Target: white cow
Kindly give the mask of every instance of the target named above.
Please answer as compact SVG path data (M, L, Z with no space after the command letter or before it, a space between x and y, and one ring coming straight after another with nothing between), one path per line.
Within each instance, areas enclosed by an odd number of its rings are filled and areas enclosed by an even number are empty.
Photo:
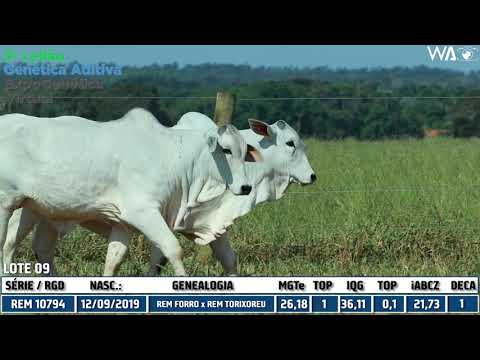
M254 164L246 164L247 177L254 186L254 190L247 197L235 198L231 192L227 191L221 196L204 203L193 209L186 218L181 232L193 236L195 241L199 244L210 244L215 257L220 261L226 274L236 274L236 255L229 242L227 229L235 219L246 214L256 206L264 202L278 200L284 195L290 183L298 183L304 185L311 184L316 181L316 176L305 153L305 145L295 130L282 120L270 125L256 119L249 119L250 129L239 131L249 146L258 149L262 161ZM215 123L208 117L200 113L190 112L181 117L174 129L202 129L206 131L216 128ZM162 253L160 248L152 249L152 254L150 262L150 273L158 272L168 259Z
M248 195L252 188L246 179L244 162L247 152L247 145L236 128L231 125L205 132L167 129L160 125L153 115L142 109L134 109L118 120L102 123L71 116L65 116L47 119L18 114L0 116L0 266L0 276L3 272L3 260L7 265L11 258L4 257L2 252L6 237L9 220L14 210L21 208L28 209L50 221L72 222L96 221L111 224L110 244L113 255L126 251L131 230L135 229L143 233L172 263L176 275L185 275L181 248L171 229L181 226L190 209L223 193L226 187L236 195Z
M175 229L200 244L209 244L217 258L223 266L226 274L236 274L236 256L228 241L227 229L235 219L247 213L255 206L266 201L271 201L281 198L291 182L306 184L314 183L316 177L304 152L304 145L295 131L283 121L269 125L257 120L249 120L251 130L241 130L240 132L247 143L258 149L260 153L250 152L257 158L263 158L262 162L254 164L246 163L247 178L255 185L254 190L248 196L236 197L230 191L192 208L181 225ZM11 258L17 243L27 235L36 223L40 223L33 238L34 251L39 261L53 263L53 252L58 234L64 235L68 227L53 226L30 211L25 210L15 212L10 222L9 234L5 248L5 254ZM204 132L216 129L215 123L203 114L191 112L184 115L172 129L198 129ZM119 266L125 254L114 246L115 242L110 242L105 268L105 274ZM150 265L150 273L155 274L160 268L156 265L164 265L167 260L160 249L153 247ZM111 231L111 226L100 222L88 221L80 225L108 237Z

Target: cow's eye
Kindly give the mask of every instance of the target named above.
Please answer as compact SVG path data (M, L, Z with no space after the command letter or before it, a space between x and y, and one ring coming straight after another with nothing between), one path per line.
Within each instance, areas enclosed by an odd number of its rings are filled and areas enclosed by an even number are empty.
M223 148L222 149L223 153L228 154L232 154L231 151L231 150Z
M295 147L294 142L293 141L289 141L285 143L287 144L286 145L291 147Z

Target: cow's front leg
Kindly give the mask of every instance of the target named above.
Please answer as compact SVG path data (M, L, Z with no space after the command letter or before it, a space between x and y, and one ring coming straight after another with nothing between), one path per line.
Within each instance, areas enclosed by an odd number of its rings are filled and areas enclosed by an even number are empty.
M237 275L237 266L236 255L229 242L228 237L228 233L226 232L215 240L210 242L210 246L216 259L219 260L223 267L225 275Z
M152 244L148 275L152 276L156 276L160 274L163 267L167 264L168 260L163 253L160 248L157 247Z
M123 261L128 250L128 245L132 236L132 233L120 225L114 225L111 231L109 238L109 242L103 276L114 276Z
M126 221L135 227L147 237L154 247L158 247L174 268L175 275L180 276L185 276L186 274L182 260L182 250L178 240L172 232L157 209L143 209L130 212L125 216L125 221Z
M28 234L32 229L35 224L39 221L39 217L29 209L25 208L21 208L14 211L9 221L8 225L8 229L5 243L3 249L4 263L8 268L13 260L13 256L15 251L19 244Z
M32 243L34 253L38 262L43 264L45 263L49 264L49 271L48 275L53 276L54 274L54 259L55 249L59 235L56 227L50 223L45 219L41 219L35 232L34 233Z
M25 198L22 194L12 190L13 187L11 183L5 182L0 176L0 276L3 276L4 272L4 253L3 251L6 240L8 229L8 224L11 217L13 213L14 209L19 208L21 204Z

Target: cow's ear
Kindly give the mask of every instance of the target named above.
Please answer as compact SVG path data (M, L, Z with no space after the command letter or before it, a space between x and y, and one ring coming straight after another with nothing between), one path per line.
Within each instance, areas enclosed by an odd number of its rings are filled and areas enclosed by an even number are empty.
M259 120L253 119L248 119L249 124L251 129L257 134L262 136L269 137L273 136L274 133L272 128L267 124Z
M263 158L261 154L256 148L249 144L247 144L247 151L245 159L246 162L259 162L263 161Z

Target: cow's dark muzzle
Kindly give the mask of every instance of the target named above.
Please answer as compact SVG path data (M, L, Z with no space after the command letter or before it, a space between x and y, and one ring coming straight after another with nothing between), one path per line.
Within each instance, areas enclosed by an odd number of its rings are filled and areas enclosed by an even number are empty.
M249 195L252 189L252 186L248 185L242 185L241 188L241 195Z

